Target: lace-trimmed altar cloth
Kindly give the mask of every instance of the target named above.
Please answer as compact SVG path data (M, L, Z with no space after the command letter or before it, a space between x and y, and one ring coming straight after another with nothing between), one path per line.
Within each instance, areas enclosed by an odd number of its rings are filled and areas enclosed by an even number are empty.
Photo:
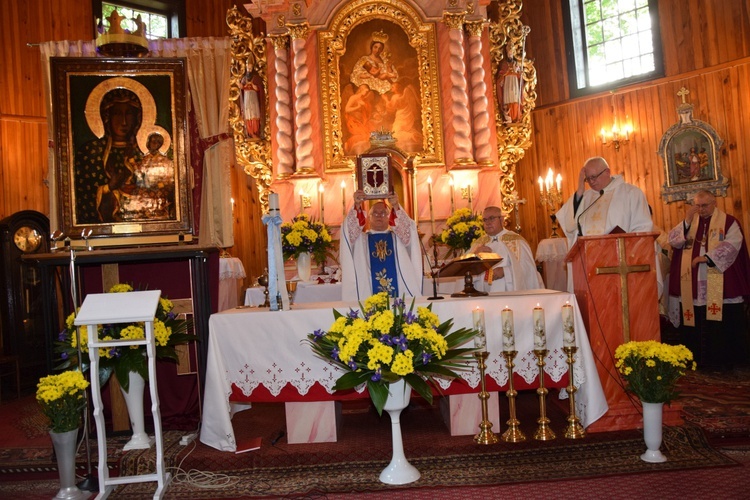
M328 329L334 320L332 307L346 314L350 307L358 308L356 303L337 302L326 304L295 304L290 311L269 311L265 309L237 309L211 315L201 441L219 450L232 451L236 448L232 426L230 398L234 386L252 402L254 392L261 386L274 397L285 391L292 390L296 401L329 400L334 393L333 386L342 372L330 363L315 356L305 341L307 334L319 328ZM472 327L472 310L477 307L484 308L489 356L486 375L502 387L508 382L508 373L501 351L500 311L507 306L514 310L517 354L513 371L531 385L539 374L533 350L532 310L537 303L545 310L548 350L545 372L553 382L560 382L567 370L566 356L562 350L562 327L561 308L567 302L576 305L575 296L567 292L500 293L471 299L449 299L433 303L433 310L442 321L454 317L454 328ZM573 379L578 389L576 395L577 413L586 427L602 416L608 409L581 316L576 307L575 324L578 349ZM474 362L461 376L473 390L479 388L479 375ZM444 379L439 384L449 395L458 385ZM316 381L325 389L326 394L309 396ZM425 299L417 299L417 304L425 306L430 303Z

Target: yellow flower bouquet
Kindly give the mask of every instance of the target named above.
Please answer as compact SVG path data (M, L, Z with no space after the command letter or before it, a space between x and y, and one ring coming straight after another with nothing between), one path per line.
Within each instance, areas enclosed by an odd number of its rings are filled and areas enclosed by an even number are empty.
M333 310L335 320L328 331L318 330L309 335L307 340L316 355L342 368L347 371L335 383L334 390L344 390L366 384L371 398L380 415L388 395L388 384L403 379L428 402L432 403L432 390L428 382L437 376L451 378L459 377L455 370L467 369L474 348L458 348L476 335L476 330L463 328L448 333L452 327L452 319L441 323L436 314L428 307L415 306L413 299L410 307L406 306L404 299L398 298L392 299L385 291L369 297L359 309L351 309L347 315Z
M297 258L302 251L310 253L314 261L320 264L324 263L332 250L333 246L330 230L326 224L311 220L307 214L301 214L294 217L291 222L283 223L280 228L282 240L282 250L284 259Z
M82 411L86 404L85 392L89 384L80 372L72 370L53 375L42 377L37 384L36 398L41 407L43 414L49 419L51 432L62 433L78 429L81 425Z
M174 305L168 298L160 297L154 323L154 333L157 358L178 360L175 345L198 339L195 335L187 333L192 325L190 320L180 318L172 312ZM100 360L99 379L102 386L114 372L122 388L127 392L129 388L129 372L139 373L147 382L149 378L145 354L146 348L142 345L134 345L120 347L100 348ZM75 322L75 313L71 313L66 320L66 328L60 333L55 349L59 352L62 362L56 369L67 369L72 366L78 366L78 349ZM99 325L98 337L103 340L132 339L145 339L144 323ZM87 326L81 326L80 331L80 349L83 354L82 368L85 372L89 366ZM109 293L125 293L133 291L133 287L128 284L118 284L109 289Z
M446 222L446 227L442 232L440 236L441 241L453 249L455 253L462 253L468 250L474 241L485 234L482 215L477 213L473 213L469 208L462 208L455 211L453 215L448 218Z
M648 403L668 403L677 397L676 384L677 380L689 370L696 370L692 352L683 345L669 345L654 341L632 341L621 345L615 350L616 367L627 384L627 390L633 393L642 401Z

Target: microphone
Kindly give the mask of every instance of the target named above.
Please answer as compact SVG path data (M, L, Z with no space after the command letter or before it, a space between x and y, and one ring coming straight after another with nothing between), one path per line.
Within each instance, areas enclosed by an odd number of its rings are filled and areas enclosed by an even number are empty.
M599 197L597 198L587 207L580 213L577 219L578 236L583 236L582 231L582 227L580 221L581 217L597 202L600 200L604 193L604 189L599 190Z

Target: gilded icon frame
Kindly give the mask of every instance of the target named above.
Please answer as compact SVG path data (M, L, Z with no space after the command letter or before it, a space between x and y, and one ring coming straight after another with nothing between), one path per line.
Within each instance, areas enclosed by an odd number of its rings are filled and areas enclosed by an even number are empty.
M168 241L160 237L167 235L180 235L174 241L191 239L193 224L187 141L187 83L186 59L180 58L114 59L54 57L50 61L53 109L56 132L55 163L59 203L60 219L63 232L73 238L85 233L92 238L93 246L110 244L105 241L114 236L125 244L130 240L145 243ZM116 141L111 140L109 129L104 123L112 112L104 110L115 100L108 95L135 95L140 110L133 145L118 157ZM154 132L162 136L162 146L149 157L148 139ZM154 166L151 157L163 161L157 173L145 171ZM117 188L109 187L117 176L126 177ZM100 164L104 158L119 160L107 163L110 167ZM112 174L113 167L119 168L119 173ZM107 175L110 182L100 182Z
M668 203L689 199L696 191L705 190L711 192L717 196L725 196L729 182L722 174L720 163L720 150L724 142L713 127L708 123L692 118L693 105L688 103L684 103L678 107L680 121L669 128L662 137L659 144L658 153L664 164L665 181L662 190L662 198Z
M391 39L408 40L408 47L403 46L394 48L412 56L416 67L416 78L412 85L419 102L422 146L418 148L403 148L409 156L419 155L421 165L444 165L444 157L436 50L436 37L434 24L422 22L420 15L410 4L401 0L392 0L387 2L377 1L350 2L334 15L327 30L318 32L318 44L321 81L321 95L324 131L324 155L326 171L351 171L355 168L356 152L346 150L344 114L346 104L342 99L346 90L342 84L342 75L346 68L342 66L342 60L346 60L347 52L355 49L349 43L349 36L371 25L370 31L384 33ZM368 50L358 47L361 52ZM383 130L370 130L377 133Z

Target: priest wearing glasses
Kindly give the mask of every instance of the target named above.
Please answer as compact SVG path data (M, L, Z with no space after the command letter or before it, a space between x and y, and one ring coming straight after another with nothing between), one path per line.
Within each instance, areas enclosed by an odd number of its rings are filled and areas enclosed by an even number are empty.
M571 248L579 236L600 235L608 234L619 227L618 231L629 233L652 231L653 225L646 196L640 188L625 181L622 175L612 175L607 161L601 157L592 157L586 161L579 174L579 182L577 190L556 213L556 218L568 241L568 248ZM572 269L569 263L568 272L568 291L573 292ZM659 295L663 287L659 282ZM589 184L589 189L585 189L585 184Z
M354 193L354 205L347 215L342 226L339 260L342 271L342 299L347 300L364 300L376 293L384 291L395 297L407 296L413 297L422 295L422 254L416 224L399 205L398 196L394 194L389 195L387 201L375 201L370 207L368 217L363 207L365 196L364 192L360 190Z

